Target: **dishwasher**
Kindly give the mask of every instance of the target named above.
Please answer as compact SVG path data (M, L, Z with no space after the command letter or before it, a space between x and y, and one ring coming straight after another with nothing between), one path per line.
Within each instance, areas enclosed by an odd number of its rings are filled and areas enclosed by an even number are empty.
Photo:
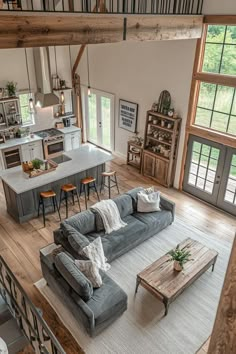
M4 164L6 169L12 168L17 166L21 165L21 159L20 148L19 146L15 146L10 148L5 149L2 151L3 155Z

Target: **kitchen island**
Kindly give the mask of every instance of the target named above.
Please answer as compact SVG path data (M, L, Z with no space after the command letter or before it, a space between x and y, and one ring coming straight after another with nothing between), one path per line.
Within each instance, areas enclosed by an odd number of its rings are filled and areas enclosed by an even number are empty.
M97 181L97 185L99 186L101 182L101 172L105 170L105 163L112 159L112 155L105 151L87 144L78 149L68 152L64 155L69 158L66 162L60 163L55 171L33 178L29 178L28 175L23 172L21 166L6 170L1 172L0 176L3 184L8 213L18 222L22 223L37 216L39 193L43 191L52 190L56 192L58 201L59 201L60 189L63 184L71 183L79 187L80 180L88 176L94 176Z

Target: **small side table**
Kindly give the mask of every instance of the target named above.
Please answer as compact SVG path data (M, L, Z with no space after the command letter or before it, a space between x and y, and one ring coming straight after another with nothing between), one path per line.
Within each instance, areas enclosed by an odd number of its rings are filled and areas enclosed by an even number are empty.
M138 145L135 143L131 141L128 141L127 158L127 164L132 166L136 168L140 171L141 169L142 161L143 149L143 145Z

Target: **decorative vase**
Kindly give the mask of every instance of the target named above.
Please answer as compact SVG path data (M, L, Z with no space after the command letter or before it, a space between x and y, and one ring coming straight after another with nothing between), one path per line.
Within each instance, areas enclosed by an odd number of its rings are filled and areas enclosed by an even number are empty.
M174 270L178 271L179 272L183 270L183 268L180 264L178 260L177 262L175 259L174 264Z

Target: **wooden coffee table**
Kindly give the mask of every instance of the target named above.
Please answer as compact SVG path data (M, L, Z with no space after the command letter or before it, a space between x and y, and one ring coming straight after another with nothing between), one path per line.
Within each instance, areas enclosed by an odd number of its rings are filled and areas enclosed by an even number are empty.
M184 247L190 251L192 260L185 264L183 272L178 272L173 269L173 261L167 261L171 258L169 254L166 254L146 268L137 275L137 279L135 293L137 293L139 284L140 284L164 303L165 307L165 315L167 315L169 306L180 294L206 271L212 265L212 272L218 255L217 252L208 248L199 242L191 239L192 238L188 238L179 244L181 249Z

